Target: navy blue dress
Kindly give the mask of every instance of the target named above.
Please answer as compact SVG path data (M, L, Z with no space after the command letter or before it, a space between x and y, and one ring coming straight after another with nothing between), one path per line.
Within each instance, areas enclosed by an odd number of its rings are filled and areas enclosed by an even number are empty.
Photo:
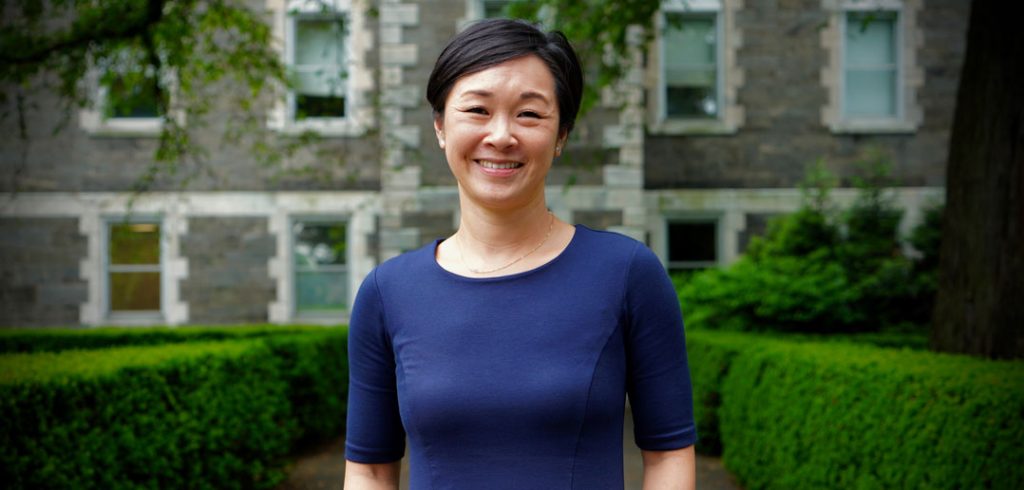
M683 326L677 297L662 265L645 245L619 234L597 231L578 225L571 243L557 258L533 270L495 278L468 278L446 271L435 262L435 243L382 263L365 279L357 295L350 322L349 343L350 380L345 458L362 464L399 461L409 440L410 482L412 490L623 489L622 432L626 393L634 416L636 445L647 450L672 450L692 445L696 438Z

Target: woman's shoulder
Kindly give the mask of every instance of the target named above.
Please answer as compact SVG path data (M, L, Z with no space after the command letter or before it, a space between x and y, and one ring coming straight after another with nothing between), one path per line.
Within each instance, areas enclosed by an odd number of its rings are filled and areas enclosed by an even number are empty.
M435 265L434 258L434 251L437 245L435 240L417 249L405 252L384 261L375 267L371 274L378 283L388 283L396 281L404 282L415 281L430 273Z
M590 255L595 255L605 257L618 257L631 262L638 254L654 256L653 252L642 242L634 238L617 232L604 230L595 230L583 225L576 225L580 240L580 247Z
M583 225L577 225L577 230L579 241L576 256L580 258L590 267L598 264L609 273L613 274L618 273L635 274L635 270L640 269L646 272L659 269L664 270L662 263L655 253L644 243L632 237L613 231L594 230Z

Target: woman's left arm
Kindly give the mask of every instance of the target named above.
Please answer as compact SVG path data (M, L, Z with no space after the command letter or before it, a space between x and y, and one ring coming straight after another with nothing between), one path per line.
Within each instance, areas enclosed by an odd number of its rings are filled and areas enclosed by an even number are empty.
M643 467L643 490L692 490L696 489L695 474L695 460L694 445L679 449L664 451L642 451Z

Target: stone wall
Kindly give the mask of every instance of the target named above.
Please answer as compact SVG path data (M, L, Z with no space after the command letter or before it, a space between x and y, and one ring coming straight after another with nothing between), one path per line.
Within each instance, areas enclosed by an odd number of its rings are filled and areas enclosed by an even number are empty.
M821 110L828 102L828 96L820 75L829 55L822 43L820 31L829 18L820 0L794 0L787 3L746 1L736 21L744 42L738 53L738 63L745 75L737 96L746 113L745 122L735 135L648 135L645 148L645 187L649 189L689 188L775 188L796 187L801 180L807 165L822 157L847 186L859 170L854 164L868 147L876 147L891 156L893 175L902 186L940 186L944 184L945 162L960 67L964 53L967 16L967 2L949 1L930 2L916 13L917 30L924 38L916 52L916 65L925 78L916 93L917 104L923 109L923 119L916 131L884 134L833 133L822 121Z
M275 237L269 233L267 219L260 217L193 217L188 220L189 232L181 238L182 254L189 259L189 276L181 282L182 297L189 307L190 323L208 324L268 321L267 305L275 298L275 285L268 273L268 261L276 252Z
M0 327L21 326L63 326L79 323L79 306L87 297L87 286L79 277L79 264L86 254L86 239L78 232L78 220L73 218L0 218Z

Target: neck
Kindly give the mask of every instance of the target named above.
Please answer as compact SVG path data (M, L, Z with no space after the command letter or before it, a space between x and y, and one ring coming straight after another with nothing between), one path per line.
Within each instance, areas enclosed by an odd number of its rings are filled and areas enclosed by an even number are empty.
M460 206L461 215L458 235L464 246L477 252L477 256L486 255L497 259L520 252L524 248L535 246L537 242L543 238L549 229L551 219L542 194L539 199L525 206L512 209L491 209L473 205L463 200Z

